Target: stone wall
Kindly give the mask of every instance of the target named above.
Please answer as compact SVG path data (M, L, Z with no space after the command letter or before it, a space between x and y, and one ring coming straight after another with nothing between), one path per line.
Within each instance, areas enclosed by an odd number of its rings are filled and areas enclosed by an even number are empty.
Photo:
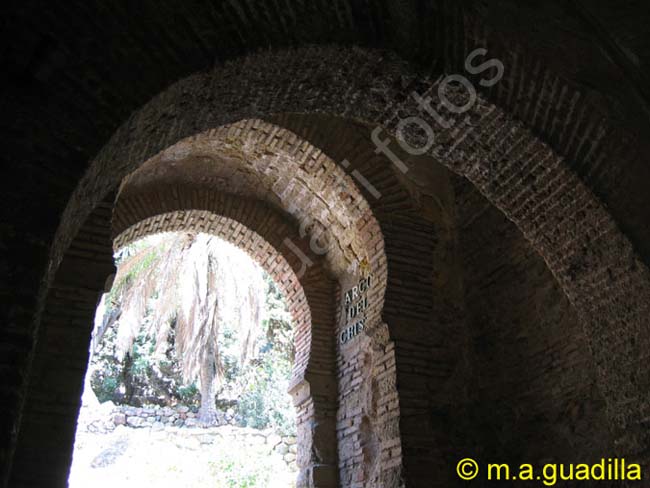
M297 471L296 457L297 453L297 445L296 436L279 434L271 429L257 429L239 426L233 410L217 411L217 425L206 427L196 421L196 409L181 405L170 407L150 406L138 407L114 405L110 402L106 402L98 408L83 406L80 413L78 429L88 433L101 434L112 432L119 426L137 429L149 429L153 431L165 431L170 439L184 438L195 445L228 442L228 438L234 438L239 442L268 446L269 451L280 455L290 469Z
M218 425L205 426L196 422L196 409L181 405L170 407L151 406L137 407L122 405L115 405L111 401L96 405L82 405L78 421L76 438L82 443L82 449L103 444L101 437L92 440L92 436L107 436L114 433L120 437L129 436L125 429L135 429L155 433L157 441L170 442L185 449L194 450L213 444L225 447L229 445L244 446L254 446L261 449L256 452L266 453L282 460L295 477L298 471L297 460L297 452L298 448L296 436L279 433L271 429L258 429L240 426L231 410L218 412ZM98 454L92 463L93 467L101 466L111 459L104 459L104 453L96 454L91 451L83 456Z
M114 425L125 425L136 428L150 426L148 427L158 428L162 426L187 427L197 427L201 424L196 420L197 414L197 409L181 405L172 407L146 406L145 407L117 406L110 412ZM237 425L237 420L232 410L224 411L217 411L217 425Z

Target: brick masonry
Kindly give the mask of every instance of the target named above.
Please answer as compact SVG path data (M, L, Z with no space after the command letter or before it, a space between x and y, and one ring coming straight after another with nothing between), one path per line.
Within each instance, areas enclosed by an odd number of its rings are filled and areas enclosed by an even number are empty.
M461 12L442 2L419 13L419 22L449 22L439 42L431 37L427 46L436 48L433 66L455 69L471 44L488 42L515 66L495 92L485 95L470 114L477 130L464 144L438 161L472 181L491 203L511 219L546 264L575 313L595 366L593 376L619 453L647 457L647 430L642 421L648 417L647 326L648 271L640 256L647 259L646 228L632 209L643 200L638 190L644 171L634 169L635 154L621 154L619 148L636 147L615 121L611 127L594 113L618 114L629 102L614 107L545 68L545 63L523 60L523 49L510 49L463 14L490 17L480 12ZM46 302L43 296L41 343L46 330L48 307L56 307L56 269L74 269L69 247L83 224L95 218L93 211L130 171L160 151L186 137L244 119L267 118L293 130L331 155L338 138L316 144L314 140L327 138L317 124L300 127L312 114L327 114L383 126L392 134L397 122L391 109L399 106L401 115L420 113L407 97L411 89L428 86L411 68L390 55L339 48L308 48L299 50L265 53L227 64L210 73L197 75L170 88L130 118L99 154L67 208L55 244L43 290L51 289ZM394 178L387 185L404 189L403 195L379 202L373 209L384 234L388 272L383 318L395 344L405 475L410 486L416 486L422 476L410 474L409 459L435 458L436 446L411 434L422 424L421 414L432 405L418 406L418 391L435 398L435 383L409 382L409 371L420 377L438 363L434 345L426 344L418 367L413 345L402 349L399 345L421 341L415 332L434 311L445 314L446 331L461 329L460 339L471 337L471 331L463 333L463 288L458 284L443 301L431 300L430 284L441 286L449 273L440 271L433 256L446 257L447 272L463 266L462 250L456 263L453 228L436 206L427 203L435 183L422 190L428 158L412 162L413 172L404 179ZM384 457L378 465L371 415L358 425L361 472L341 466L342 483L353 485L373 478L376 467L391 464ZM21 359L9 384L7 402L14 431L19 419L16 410L25 387L22 358L30 348L30 330L19 330L11 336L12 354ZM421 248L426 256L409 265L400 254L407 244ZM358 362L378 371L391 364L391 359L373 355ZM28 312L16 313L12 322L31 323ZM449 148L454 139L442 130L437 139ZM389 9L374 17L394 20L395 13ZM359 144L357 157L363 161L368 145ZM401 455L388 441L383 447L392 455ZM356 21L364 16L353 9L345 11ZM397 300L413 293L417 298L405 304ZM608 186L611 179L620 182L620 189ZM347 130L358 130L357 123L350 123ZM305 116L281 115L301 111ZM382 177L370 181L381 187ZM513 28L494 22L505 31ZM33 371L38 372L38 351ZM389 342L383 352L391 355ZM96 287L82 283L80 289ZM390 281L394 269L397 279Z
M293 319L296 353L293 377L289 393L293 396L296 409L298 434L302 440L301 447L308 438L314 449L323 452L330 449L334 440L334 432L314 436L310 427L317 417L333 426L333 421L327 418L336 404L336 392L331 390L335 385L335 367L332 314L333 281L324 274L322 264L314 264L299 279L294 269L300 272L301 262L294 260L293 266L266 240L251 228L282 238L289 234L286 224L267 208L259 207L251 211L252 205L242 205L240 200L230 198L230 202L204 210L179 210L168 213L156 213L166 204L160 201L160 207L149 206L144 208L145 213L155 213L154 217L144 218L131 214L137 223L129 227L116 238L114 247L118 248L145 236L161 232L190 231L210 233L237 245L262 266L277 283L285 298ZM310 480L315 463L310 450L302 449L297 456L301 479ZM325 465L335 465L336 461L335 457L318 459L319 468L323 469ZM234 218L223 217L225 208L230 208ZM182 196L175 202L181 206L185 203ZM195 200L192 208L201 208L200 204ZM307 388L308 396L302 393ZM135 205L131 199L129 205Z

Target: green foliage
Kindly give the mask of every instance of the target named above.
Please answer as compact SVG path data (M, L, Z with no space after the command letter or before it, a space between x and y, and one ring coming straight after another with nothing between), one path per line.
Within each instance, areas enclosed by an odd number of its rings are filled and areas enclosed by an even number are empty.
M117 337L116 326L107 329L91 361L91 367L95 370L90 382L93 390L100 401L110 400L118 404L131 404L135 405L150 404L169 405L180 402L189 406L198 406L200 396L194 384L188 385L183 383L180 368L173 347L169 347L162 357L155 355L155 341L153 337L141 333L136 336L131 351L122 361L118 361L115 354Z
M193 384L180 386L177 389L177 393L181 400L183 404L189 405L196 404L200 398L200 393L194 382Z
M154 345L153 340L145 335L139 334L133 344L132 354L132 361L130 369L130 373L133 378L143 379L147 379L151 374L152 359L150 355L153 351Z
M291 372L291 364L280 354L276 351L271 349L246 371L242 377L245 387L238 403L237 409L243 425L255 428L272 428L285 434L294 433L295 425L295 413L288 394L289 380Z
M288 435L295 432L295 411L287 391L291 376L294 353L293 344L293 330L283 298L272 280L267 276L267 293L266 297L267 317L263 323L264 335L259 342L256 358L242 368L239 369L235 351L231 346L234 340L228 327L224 328L219 344L225 369L226 384L224 390L233 390L237 393L235 410L241 425L260 429L271 428Z
M116 332L114 328L109 328L105 334L103 340L100 344L100 349L94 353L91 359L91 367L94 371L90 381L92 388L100 402L114 400L119 391L121 380L120 376L121 368L114 357L114 349L113 345L116 339Z
M115 376L103 376L94 383L93 388L99 401L102 402L108 401L113 399L120 382L119 378Z
M109 293L109 300L112 304L117 301L120 294L124 287L130 284L140 276L143 272L147 270L157 262L160 257L160 253L157 248L153 247L145 253L142 259L138 260L118 282L114 283ZM120 255L116 257L116 264L118 265L124 261L138 250L140 246L137 242L122 250Z
M271 461L268 456L259 455L252 459L240 450L227 450L222 453L218 460L209 462L209 467L212 474L218 482L217 486L227 488L254 488L268 486L271 481L271 475L277 468Z
M241 338L236 324L222 323L217 340L219 359L223 372L223 381L217 395L217 404L234 408L236 417L241 425L257 428L273 428L285 434L293 434L295 429L295 413L288 390L294 358L293 335L291 319L281 294L271 279L265 275L267 287L265 316L249 361L241 361ZM100 401L111 400L116 403L172 405L178 403L197 407L200 402L200 392L194 383L188 384L183 381L181 362L176 351L176 324L172 321L164 352L156 351L156 339L143 331L155 335L150 326L152 310L148 310L129 352L121 362L116 359L119 320L107 329L92 359L94 370L91 384ZM156 263L161 254L155 247L136 262L131 259L141 248L124 249L118 260L132 266L111 291L107 307L119 307L120 289ZM150 306L155 308L157 301ZM233 486L249 486L242 484Z

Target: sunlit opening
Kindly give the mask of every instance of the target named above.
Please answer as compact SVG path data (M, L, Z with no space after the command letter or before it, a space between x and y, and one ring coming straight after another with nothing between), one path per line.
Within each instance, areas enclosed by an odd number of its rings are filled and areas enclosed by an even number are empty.
M243 251L216 237L199 233L167 233L144 238L119 250L115 256L117 271L111 291L103 295L97 308L69 481L70 488L102 487L187 486L236 487L294 487L297 472L295 414L288 390L294 356L293 329L284 299L272 279Z

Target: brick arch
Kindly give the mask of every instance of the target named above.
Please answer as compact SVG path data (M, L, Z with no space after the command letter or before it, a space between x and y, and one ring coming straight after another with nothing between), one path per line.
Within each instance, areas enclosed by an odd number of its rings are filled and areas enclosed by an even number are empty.
M331 340L334 326L333 298L336 282L324 264L323 259L314 258L298 230L279 212L257 201L206 189L198 190L191 186L176 185L172 187L158 186L153 190L117 200L113 213L113 224L114 246L117 248L145 235L164 231L191 229L215 234L238 245L256 259L277 281L282 288L295 321L297 334L296 338L297 354L294 370L294 383L303 382L312 363L314 371L332 372L334 345ZM314 332L320 337L314 354L312 350L312 336ZM301 256L310 256L311 265L306 266ZM172 194L176 197L172 200L163 197ZM286 246L288 238L295 248ZM317 319L312 321L313 313Z
M122 234L142 220L149 224L161 215L186 210L203 210L232 219L260 234L285 257L299 278L307 271L305 289L322 280L311 264L305 268L305 261L323 262L318 269L326 270L342 290L352 287L361 277L371 273L373 285L367 293L369 306L364 313L364 329L371 337L375 348L387 348L378 361L390 363L393 353L382 314L387 278L387 266L382 231L366 200L350 177L320 150L283 128L252 118L182 140L149 160L123 180L113 214L113 234L119 243ZM342 359L354 354L355 346L349 345L337 354L338 367L331 363L331 356L322 357L322 344L329 343L352 326L343 314L336 314L337 326L324 327L319 324L327 314L317 313L310 341L308 328L296 341L303 346L300 351L305 363L297 361L294 382L308 385L310 397L324 396L316 386L323 381L316 379L330 360L329 370L337 370L340 377L353 379L360 369L358 365L340 367ZM391 415L376 421L375 430L384 432L379 437L390 445L386 452L394 451L399 444L398 429L385 426L396 422L396 408ZM312 246L316 225L325 230L327 249L315 250ZM348 392L339 392L339 397L326 414L354 410L344 404ZM299 417L306 426L326 408L315 403L314 411ZM356 434L343 423L336 422L340 436L353 441ZM390 380L392 372L389 365L387 389L381 396L395 398L395 382ZM343 299L340 293L334 302L328 301L329 315L343 308ZM330 483L325 479L337 479L338 473L324 475L326 466L321 466L321 483ZM322 421L319 429L313 433L313 442L327 434ZM360 261L366 261L368 268L364 271L355 268ZM349 422L355 423L362 412L352 413ZM298 224L297 230L285 221L287 217ZM336 439L336 431L332 429L330 439ZM336 379L327 388L336 388ZM312 472L303 478L316 476Z
M454 171L466 177L518 227L542 256L579 313L595 357L612 422L629 433L642 430L639 420L648 416L648 401L638 393L637 384L648 384L648 372L643 366L650 339L645 323L650 287L650 274L605 209L578 177L570 171L564 159L532 134L523 124L480 96L469 114L473 130L460 144L454 146L453 126L463 127L466 115L447 114L453 128L438 131L435 158ZM199 74L180 81L155 98L121 127L97 157L69 204L59 234L61 245L65 245L70 225L74 228L79 201L104 194L138 164L179 140L211 127L216 127L245 118L265 116L283 112L324 112L376 124L394 135L400 119L408 114L422 116L422 111L409 95L412 89L432 88L405 64L391 56L369 51L317 47L253 55L208 73ZM417 145L418 134L404 135L412 144ZM630 337L622 343L611 335ZM456 94L456 101L465 104L462 94ZM53 266L61 250L54 249Z
M305 246L305 255L311 259L323 257L329 272L345 285L359 273L359 262L367 262L367 272L374 276L376 285L373 289L373 304L368 313L370 322L377 323L381 320L387 273L383 234L366 197L353 179L327 155L304 139L281 127L258 119L248 119L200 133L179 141L147 161L122 181L113 218L113 232L115 236L147 212L194 208L208 208L231 214L243 215L237 204L228 203L229 196L266 202L272 208L287 215L298 223L299 233L289 233L284 225L275 230L273 243L278 249L287 247L287 240ZM384 169L383 174L391 178L390 169Z
M180 75L209 65L217 58L221 60L260 48L283 46L290 35L289 43L338 42L391 47L406 57L420 58L425 65L447 66L454 61L461 67L467 50L474 42L489 43L491 53L496 37L503 35L502 59L513 65L508 82L494 88L499 98L519 107L522 118L542 127L548 136L570 146L578 159L585 154L584 169L607 183L615 179L629 210L642 200L629 197L630 179L639 181L640 187L646 180L621 161L613 161L601 151L591 152L589 139L585 144L573 143L596 129L600 113L577 101L602 94L598 90L608 79L611 90L603 90L606 96L614 91L626 98L635 90L619 90L622 83L629 87L630 78L641 75L638 65L621 77L612 63L601 63L601 52L614 50L614 64L625 58L610 40L634 24L624 21L635 14L634 9L623 8L620 16L623 20L598 27L596 15L596 36L577 26L572 15L560 20L557 8L544 9L520 8L512 2L489 15L482 2L452 2L444 1L359 4L346 1L326 4L317 9L301 5L275 4L269 9L248 8L245 2L219 5L216 9L211 2L181 11L164 9L152 4L145 16L137 9L133 18L154 18L160 29L142 31L137 23L129 23L131 35L111 37L110 25L121 31L125 30L122 19L128 12L108 12L88 6L88 19L94 14L116 21L101 23L111 43L97 43L97 50L85 41L98 33L94 22L82 22L63 7L33 25L36 32L46 30L63 42L63 51L80 54L88 62L68 64L57 77L58 62L44 70L55 100L44 113L40 97L31 97L31 102L14 96L18 123L29 134L35 118L52 126L76 128L60 139L55 130L46 131L51 138L26 139L22 147L40 154L47 152L53 168L74 159L80 168L104 140L106 127L112 129L151 95L169 84ZM47 205L53 222L59 215L68 194L67 188L57 194L53 186L48 193L57 195ZM578 58L584 66L599 66L589 78L596 90L576 79L575 63ZM558 29L551 36L510 21L515 10L517 20L527 20L522 25L559 24L568 28ZM38 250L25 259L33 269L35 257L38 264L29 293L36 294L36 283L46 260ZM555 65L571 64L562 72L578 86L567 88L564 78L545 70L544 56ZM84 91L83 102L74 86L86 86L89 79L102 80L102 90ZM7 342L15 342L21 353L32 348L31 340L14 339L13 333L7 333ZM27 9L10 23L17 31L33 17ZM573 55L564 58L541 46L559 49L570 44ZM67 111L68 123L60 124L63 106L76 107L80 102L85 109ZM33 335L30 318L22 318L25 328L24 337ZM63 142L75 151L49 151ZM123 66L151 66L149 70L123 70ZM24 314L17 306L7 313L11 323L15 313ZM32 240L30 231L17 238L17 247L22 248L23 235ZM164 19L180 17L187 21L168 24ZM600 11L601 21L617 6ZM620 185L617 173L631 175ZM643 226L644 220L638 226L625 229L630 234ZM581 12L580 19L591 9L573 8ZM151 48L156 48L157 61L150 56ZM644 157L630 157L642 166ZM42 234L49 243L51 234L49 229ZM92 127L88 125L86 114L92 114ZM90 208L76 222L81 225ZM76 183L76 173L66 181ZM12 405L11 426L16 409ZM121 50L114 47L122 38ZM22 295L16 294L16 301L23 301ZM542 102L536 103L538 91ZM108 71L117 75L106 77ZM523 93L525 102L518 101Z
M333 319L330 302L334 284L327 275L321 263L317 263L309 269L309 273L302 273L302 263L295 258L291 264L275 246L250 227L249 222L263 222L267 228L286 230L286 226L278 216L261 205L238 205L246 212L250 212L250 220L244 222L220 214L216 208L208 210L181 210L155 214L153 207L145 213L153 216L143 218L133 225L120 232L113 242L115 251L143 237L166 232L196 231L214 235L236 246L245 252L269 274L282 292L293 320L295 331L296 359L295 359L292 386L304 381L309 359L321 365L322 370L333 373L333 347L330 330L334 324L322 319L313 331L312 310L317 317ZM318 358L318 348L314 359L311 353L311 344L313 340L323 347L319 350L323 356ZM306 292L296 271L303 277L306 285ZM256 230L264 231L260 226L255 225ZM318 338L311 337L314 331Z
M291 234L291 229L276 212L258 203L230 197L218 199L219 203L208 210L180 210L164 213L157 213L160 208L152 204L141 208L137 222L120 232L114 240L114 248L118 249L143 237L163 232L194 231L215 235L235 245L244 251L272 277L282 292L293 320L294 330L295 359L289 392L295 402L299 450L297 457L300 486L309 486L312 481L336 472L336 460L335 420L330 417L336 406L336 384L333 299L336 283L327 275L322 262L315 262L306 270L295 254L282 253L274 246L282 244L282 238ZM321 453L316 463L312 451ZM272 241L266 240L259 232L263 232ZM231 208L228 218L222 214ZM177 202L182 206L184 202L182 197ZM321 425L315 430L312 425Z
M287 256L299 276L309 269L311 261L321 261L342 290L350 286L364 274L373 275L373 285L368 295L370 305L366 312L366 330L386 340L387 334L382 319L385 292L388 284L383 232L368 203L351 177L319 149L282 127L256 119L249 119L198 134L180 141L149 160L122 181L113 216L113 232L114 237L139 220L165 212L189 209L205 209L234 219L263 234L271 244ZM284 214L297 223L297 230L282 222L280 217L267 217L274 212ZM256 206L256 202L263 202L268 206L261 221L251 208ZM390 167L377 174L391 178ZM366 261L365 271L359 270L359 263Z
M640 419L647 416L647 402L638 386L649 384L644 366L649 340L643 317L647 306L643 299L650 290L648 272L609 214L584 184L569 169L566 161L509 114L479 97L469 116L474 131L457 146L451 130L436 131L439 151L430 155L470 181L519 228L544 259L577 310L595 358L613 426L619 428L621 452L633 454L635 439L644 431ZM244 119L269 118L288 113L324 113L382 127L389 134L395 135L399 117L423 114L409 97L411 89L427 89L428 83L400 61L381 53L333 48L306 48L290 51L258 54L226 65L210 73L199 74L177 83L131 117L99 154L76 191L64 215L52 256L51 269L55 270L70 240L87 215L87 202L97 202L129 172L160 151L186 137ZM415 144L418 135L406 133L407 140ZM621 341L612 334L636 339ZM448 115L459 126L462 118Z

